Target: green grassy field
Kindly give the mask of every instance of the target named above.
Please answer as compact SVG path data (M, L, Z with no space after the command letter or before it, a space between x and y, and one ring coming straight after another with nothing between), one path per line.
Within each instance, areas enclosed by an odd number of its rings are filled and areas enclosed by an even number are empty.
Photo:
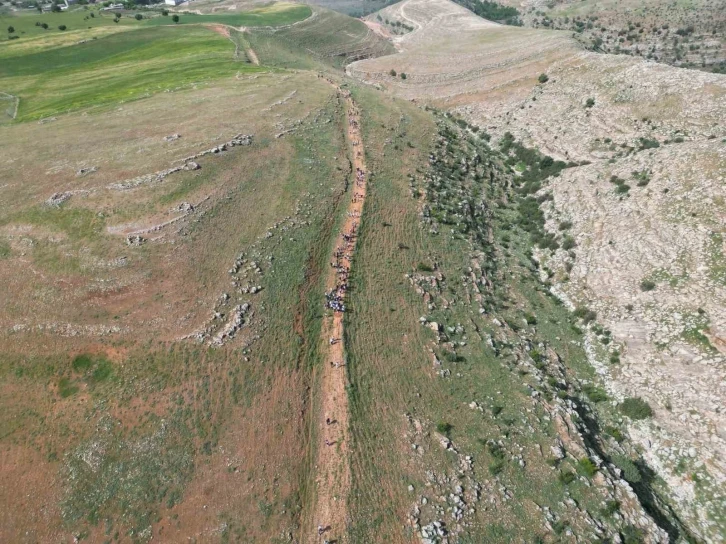
M8 14L0 14L0 44L15 46L34 38L47 37L58 34L75 35L75 40L81 31L93 30L105 27L110 27L116 30L129 26L134 26L140 24L132 17L128 16L122 17L118 23L113 22L115 15L110 12L83 9L57 13L40 13L28 11ZM47 24L49 28L45 29L35 23ZM11 35L19 36L17 40L8 40ZM65 24L67 30L61 31L58 27ZM14 33L7 32L8 26L15 29Z
M91 7L80 7L67 12L51 13L39 13L31 11L0 13L0 44L5 43L14 46L35 38L47 38L58 34L72 36L66 40L79 41L82 37L91 36L100 29L113 32L129 27L195 24L221 24L238 27L272 27L288 25L308 18L312 13L311 8L305 5L280 2L263 7L243 12L220 13L200 15L193 13L179 13L180 20L176 24L172 19L172 14L163 17L161 11L145 10L132 11L118 10L122 17L115 23L116 11L104 11ZM135 19L136 12L144 16L140 22ZM14 29L13 33L6 31L10 26ZM10 36L17 36L18 39L11 40ZM66 26L65 30L58 29L62 25ZM48 29L38 25L46 24ZM0 59L4 55L0 49Z
M239 72L254 72L260 68L233 59L234 46L228 39L207 29L165 27L118 33L73 46L4 58L0 66L0 89L21 98L16 120L37 119L82 108L97 107L136 99L156 93L233 75Z
M242 26L249 27L263 27L267 26L274 27L292 24L310 17L312 11L308 5L279 3L272 6L242 12L207 14L201 15L190 13L180 13L178 24L208 24L215 23L238 27ZM166 17L156 17L143 21L144 26L154 26L174 24L170 15Z

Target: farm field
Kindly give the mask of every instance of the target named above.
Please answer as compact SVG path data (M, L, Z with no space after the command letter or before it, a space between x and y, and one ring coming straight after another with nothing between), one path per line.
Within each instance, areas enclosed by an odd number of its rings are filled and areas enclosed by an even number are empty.
M179 21L172 21L173 13L163 17L161 9L155 10L124 10L110 11L87 7L59 13L38 13L33 11L9 12L0 12L0 23L4 31L0 35L0 43L8 42L10 51L36 45L47 51L49 44L56 40L69 44L129 28L149 26L172 26L190 24L206 24L215 23L238 27L274 27L288 25L304 20L312 14L309 6L284 2L277 2L269 5L236 12L198 14L194 12L178 11ZM14 33L4 32L8 27L13 27ZM142 16L141 21L134 18L138 14ZM18 37L17 41L9 38L13 35Z
M238 27L275 27L293 24L309 17L312 13L311 8L305 5L280 2L268 7L257 8L245 11L229 13L215 13L199 15L195 13L186 13L180 14L178 23L174 23L167 17L156 17L143 21L144 26L154 26L174 24L202 24L215 23Z
M4 58L0 73L0 86L5 92L21 98L16 117L20 120L37 119L82 108L99 107L128 101L160 92L173 91L187 86L204 84L212 80L238 73L250 73L259 69L234 58L234 47L225 37L204 28L183 29L172 27L156 28L117 33L71 47L63 47Z
M279 3L202 0L166 9L159 5L108 13L92 5L74 5L66 13L34 13L29 5L2 4L0 55L0 450L0 542L449 544L531 542L718 543L726 532L723 390L726 305L723 225L726 172L726 76L596 51L573 29L541 28L537 3L519 5L525 28L489 22L451 1ZM598 7L587 0L580 5L556 3L545 10L585 10ZM619 20L619 4L605 2L600 8ZM684 3L707 14L710 3Z

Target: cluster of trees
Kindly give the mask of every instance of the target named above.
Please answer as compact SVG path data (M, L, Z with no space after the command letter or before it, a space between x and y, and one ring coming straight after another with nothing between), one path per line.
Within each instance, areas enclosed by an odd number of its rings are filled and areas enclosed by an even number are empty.
M523 26L520 17L520 12L515 8L502 5L492 1L484 0L453 0L457 3L468 9L477 15L486 19L514 26Z

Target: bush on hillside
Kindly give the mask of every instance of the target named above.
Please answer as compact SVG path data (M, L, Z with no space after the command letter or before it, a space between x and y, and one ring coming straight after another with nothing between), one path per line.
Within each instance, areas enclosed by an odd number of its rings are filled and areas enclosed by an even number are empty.
M639 397L629 397L624 400L620 407L621 412L628 417L634 420L640 420L652 417L653 411L649 404Z
M640 285L640 289L645 292L651 291L655 289L656 285L653 281L649 280L643 280Z
M450 423L446 422L438 422L436 428L437 432L438 432L443 435L448 437L453 427Z

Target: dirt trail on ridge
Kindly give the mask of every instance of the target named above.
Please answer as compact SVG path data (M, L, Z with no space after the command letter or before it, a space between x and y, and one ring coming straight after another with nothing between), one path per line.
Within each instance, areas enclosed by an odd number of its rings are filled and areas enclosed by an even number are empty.
M343 327L344 311L327 309L321 333L323 367L320 382L320 411L316 417L318 443L315 466L315 503L302 540L308 543L320 543L325 540L345 542L347 526L347 500L350 487L348 401L346 389L347 381ZM336 87L346 102L347 118L347 135L351 156L353 185L344 223L327 266L326 293L332 304L345 304L348 277L357 239L358 230L366 193L367 172L365 168L363 144L361 136L359 111L349 92ZM319 535L319 527L326 529Z

